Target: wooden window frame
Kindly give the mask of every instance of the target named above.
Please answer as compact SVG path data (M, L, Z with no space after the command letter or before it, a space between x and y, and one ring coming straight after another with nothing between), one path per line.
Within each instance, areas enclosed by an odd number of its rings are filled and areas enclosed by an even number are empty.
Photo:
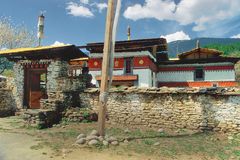
M205 79L205 75L204 68L202 67L197 67L199 68L195 68L194 75L194 81L204 81ZM202 74L201 78L197 77L198 75L197 71L198 72L199 71L203 72L200 74Z

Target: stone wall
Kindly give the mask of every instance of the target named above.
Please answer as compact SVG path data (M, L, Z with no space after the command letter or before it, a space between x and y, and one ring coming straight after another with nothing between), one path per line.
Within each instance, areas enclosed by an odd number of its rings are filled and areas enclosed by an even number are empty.
M239 89L233 89L227 90L221 89L216 91L206 90L192 89L156 88L146 88L138 89L133 87L121 90L116 89L111 91L109 95L108 106L108 115L110 122L116 124L145 126L149 127L160 128L181 129L202 130L209 130L225 132L240 132L240 94ZM99 93L98 89L89 89L80 95L81 101L85 107L91 108L97 112L98 98Z
M21 66L21 62L17 62L16 64L15 62L13 68L15 76L14 80L11 80L13 81L9 83L12 88L14 98L18 109L19 109L23 108L23 104L24 90L24 70L22 64Z
M51 109L56 110L56 106L57 107L62 109L66 107L71 107L75 105L80 105L79 98L79 93L81 92L90 85L91 80L91 76L87 74L85 75L80 75L77 77L69 77L68 72L69 65L68 62L64 61L52 61L49 66L47 72L47 89L48 99L42 99L41 102L41 108L44 109Z
M12 92L11 88L9 88L7 84L7 80L5 79L0 78L0 117L4 117L14 115L16 109L16 105Z

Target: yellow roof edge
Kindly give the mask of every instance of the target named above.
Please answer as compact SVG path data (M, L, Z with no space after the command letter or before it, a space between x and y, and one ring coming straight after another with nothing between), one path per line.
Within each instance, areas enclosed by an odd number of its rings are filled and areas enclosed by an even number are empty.
M0 55L2 54L6 54L17 53L22 52L35 51L49 49L60 48L64 47L73 46L75 45L61 45L57 46L44 46L28 48L17 48L13 49L5 50L0 51Z

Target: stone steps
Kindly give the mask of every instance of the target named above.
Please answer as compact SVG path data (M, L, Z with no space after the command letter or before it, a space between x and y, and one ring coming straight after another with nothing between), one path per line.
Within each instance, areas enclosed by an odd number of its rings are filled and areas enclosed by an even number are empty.
M41 129L51 127L53 126L51 125L58 124L61 118L57 112L52 110L33 109L21 109L14 114L17 116L18 116L22 117L27 124L32 127L37 127L35 128Z

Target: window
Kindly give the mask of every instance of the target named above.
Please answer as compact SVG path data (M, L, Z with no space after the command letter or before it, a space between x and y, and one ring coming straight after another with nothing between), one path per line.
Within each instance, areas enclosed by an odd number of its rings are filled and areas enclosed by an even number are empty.
M41 91L45 93L46 91L47 93L46 89L47 79L47 74L46 73L42 73L41 75L40 73L40 87Z
M203 81L204 79L204 72L203 68L196 68L195 71L195 81Z
M124 65L125 63L124 69L124 73L127 74L132 74L133 70L132 63L132 58L127 58L126 57L125 61Z

